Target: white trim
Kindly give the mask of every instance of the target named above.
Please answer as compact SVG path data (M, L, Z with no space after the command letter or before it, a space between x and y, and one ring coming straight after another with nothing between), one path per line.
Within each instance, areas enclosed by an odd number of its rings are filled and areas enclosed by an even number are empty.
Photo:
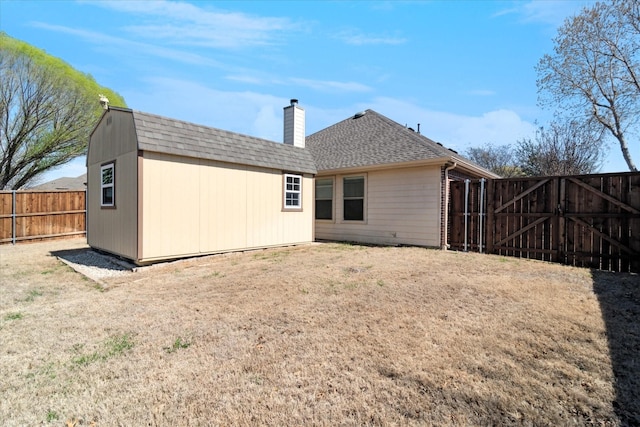
M290 174L284 174L284 204L283 208L289 210L298 210L302 208L302 175ZM290 201L296 204L288 204L289 200ZM288 182L290 177L292 182ZM290 199L289 195L293 196Z
M115 163L111 162L100 167L100 206L105 207L111 207L115 206ZM111 182L106 184L104 183L103 178L104 172L109 169L111 169ZM106 188L111 188L111 203L105 203L104 192Z

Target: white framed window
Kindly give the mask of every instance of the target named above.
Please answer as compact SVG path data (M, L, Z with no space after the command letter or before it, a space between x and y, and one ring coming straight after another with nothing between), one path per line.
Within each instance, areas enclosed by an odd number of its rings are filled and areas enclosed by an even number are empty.
M286 174L284 176L284 209L290 210L291 209L298 209L298 210L302 208L301 198L302 198L302 175Z
M343 219L346 221L364 221L365 207L365 177L362 176L343 177Z
M333 220L333 188L334 178L316 178L315 183L315 219L326 220Z
M101 207L115 207L115 163L112 162L102 165L100 174L101 178L100 190L101 192Z

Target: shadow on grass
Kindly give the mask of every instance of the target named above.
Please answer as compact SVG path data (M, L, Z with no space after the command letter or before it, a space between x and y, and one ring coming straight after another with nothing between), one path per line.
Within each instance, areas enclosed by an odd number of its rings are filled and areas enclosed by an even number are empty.
M640 276L620 273L610 273L599 271L592 271L595 292L598 298L606 328L610 354L615 382L616 400L612 403L622 426L640 426Z

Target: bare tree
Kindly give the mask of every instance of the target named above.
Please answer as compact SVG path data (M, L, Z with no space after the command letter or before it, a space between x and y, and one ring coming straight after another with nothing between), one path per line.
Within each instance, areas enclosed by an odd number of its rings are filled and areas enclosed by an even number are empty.
M492 144L486 144L481 147L472 147L466 150L465 154L470 160L504 178L522 175L522 171L516 165L513 147L506 145L497 146Z
M104 92L121 106L125 102L114 92L100 86L89 76L78 72L62 61L46 54L40 50L0 33L0 189L20 189L43 172L61 165L85 152L90 132L101 112L98 94Z
M597 172L601 166L606 152L601 141L602 128L589 127L577 121L552 121L547 128L539 127L534 140L528 138L518 141L515 151L515 155L518 165L525 175L532 176L566 175L585 174Z
M580 14L567 20L559 30L554 42L554 54L543 56L537 66L540 100L543 105L552 104L573 115L574 120L597 123L617 140L629 170L637 171L628 147L628 137L636 130L640 116L640 7L637 0L613 0L609 2L599 2L582 10Z

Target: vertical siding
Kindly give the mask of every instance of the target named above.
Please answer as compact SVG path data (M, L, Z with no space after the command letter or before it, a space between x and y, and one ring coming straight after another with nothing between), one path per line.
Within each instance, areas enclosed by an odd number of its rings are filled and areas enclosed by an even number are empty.
M91 136L87 160L88 166L87 175L87 241L90 246L132 259L136 259L137 249L137 143L131 113L111 110L103 118ZM100 206L101 192L100 165L115 160L115 209L105 209Z
M293 146L304 147L305 145L305 110L297 106L284 107L284 144L295 145Z
M199 159L192 159L156 153L144 153L142 170L143 174L142 261L262 247L308 242L313 241L313 182L311 176L303 178L303 212L283 212L283 179L281 171L237 165Z
M342 177L351 175L336 175L335 180L334 221L315 220L315 234L317 239L351 241L376 244L405 244L436 247L440 245L440 233L441 187L439 167L417 167L410 168L369 172L365 174L352 174L366 176L365 222L343 221L342 190Z
M152 158L170 157L171 156L152 153L144 153L142 164L142 220L140 225L142 240L142 258L150 258L161 257L165 254L173 254L177 256L184 256L198 253L200 213L198 208L200 185L197 159L185 158L170 162L147 160L148 156Z

